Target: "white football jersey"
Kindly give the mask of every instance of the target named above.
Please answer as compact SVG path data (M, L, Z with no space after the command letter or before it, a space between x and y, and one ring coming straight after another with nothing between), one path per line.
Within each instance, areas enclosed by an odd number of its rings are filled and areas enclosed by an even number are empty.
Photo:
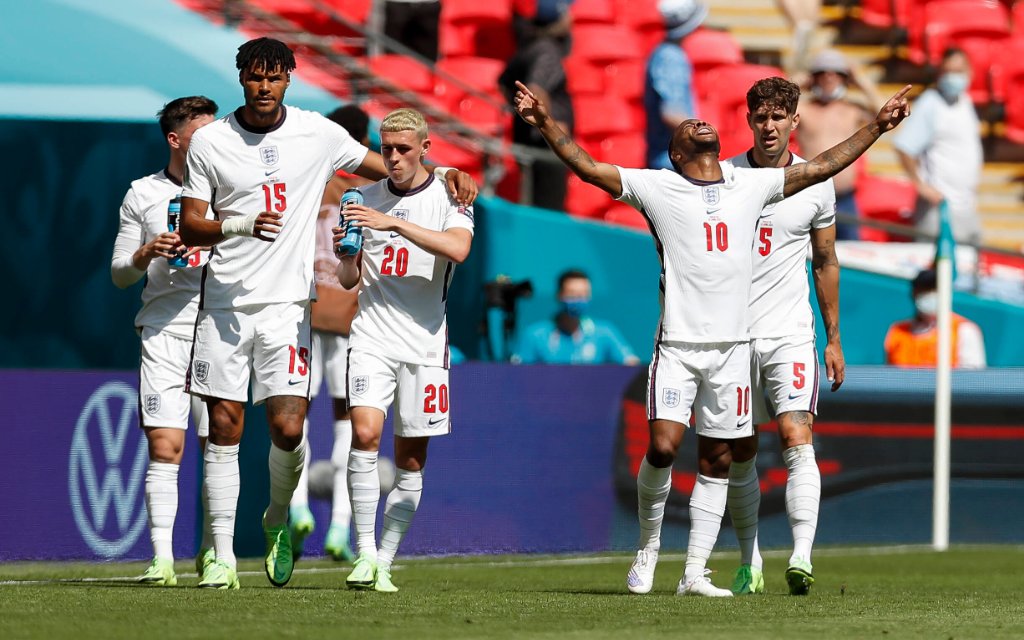
M188 266L180 268L171 267L167 259L154 256L146 271L146 280L142 294L142 306L135 319L135 326L140 329L144 327L166 332L180 338L191 340L197 313L202 267L207 261L210 253L201 252L191 257ZM120 209L119 227L113 250L113 258L130 257L140 246L151 241L160 234L168 231L168 203L181 192L182 186L163 170L134 181L125 196Z
M814 337L814 318L809 299L810 293L806 263L810 246L810 229L823 229L835 224L835 194L833 182L830 178L825 182L814 185L777 203L768 205L763 216L758 223L753 252L753 274L750 303L751 338ZM749 153L733 157L728 161L738 167L757 167ZM791 153L792 163L806 162L801 158Z
M751 251L757 221L766 205L783 198L784 169L742 169L726 163L722 165L723 180L713 183L691 180L674 171L619 168L623 192L620 199L640 211L649 221L662 264L661 283L661 340L700 343L745 341L749 339L748 307L751 279Z
M216 245L205 272L201 304L203 309L229 309L244 305L301 301L315 298L313 271L316 222L326 183L339 168L352 173L360 166L368 151L338 125L316 113L287 106L282 120L272 127L258 130L241 123L239 110L196 131L189 147L184 183L184 196L208 202L219 220L265 211L282 213L282 229L273 243L250 237L231 237Z
M397 233L363 228L363 245L361 263L361 286L358 297L358 311L352 323L349 347L370 351L404 363L448 367L449 362L446 314L447 296L455 265L450 261L427 252ZM463 228L473 232L473 208L459 206L450 196L445 185L431 174L421 186L406 192L396 190L388 179L361 188L366 206L433 231Z

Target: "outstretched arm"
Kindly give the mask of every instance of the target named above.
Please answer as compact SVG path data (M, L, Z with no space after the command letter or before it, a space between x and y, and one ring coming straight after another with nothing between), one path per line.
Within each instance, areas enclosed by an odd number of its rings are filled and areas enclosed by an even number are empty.
M812 260L812 274L818 303L825 329L827 343L824 354L827 378L832 383L831 390L837 391L845 379L845 362L841 344L839 328L839 285L840 269L835 250L836 226L832 225L821 229L811 229Z
M528 88L522 82L516 81L517 91L514 100L516 112L524 121L538 129L550 147L563 163L568 167L583 181L595 185L616 198L622 196L622 186L619 171L614 165L597 162L571 138L549 114L546 105Z
M446 168L442 176L437 177L444 179L449 193L460 205L469 206L475 201L479 191L477 183L469 174L454 168ZM375 181L388 177L387 169L382 156L373 150L369 150L362 163L355 171L355 175ZM435 171L437 168L427 166L428 170Z
M886 103L873 121L864 126L846 140L823 152L808 162L791 165L785 169L785 179L784 196L788 197L810 186L821 182L835 175L850 165L859 157L884 133L894 128L910 114L909 103L905 96L913 86L907 85Z

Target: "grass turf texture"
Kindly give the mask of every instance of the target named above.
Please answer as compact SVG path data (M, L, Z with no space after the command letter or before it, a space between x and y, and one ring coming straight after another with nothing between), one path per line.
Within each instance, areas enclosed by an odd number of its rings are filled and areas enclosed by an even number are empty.
M155 636L176 638L346 637L373 638L644 638L658 636L678 638L961 638L1024 638L1024 607L1020 600L1024 547L961 548L938 555L922 549L820 550L815 558L815 584L809 597L789 597L783 576L786 556L775 553L765 561L766 595L727 599L673 596L683 566L680 553L662 555L653 592L646 596L628 595L623 581L632 556L512 556L405 560L394 568L399 594L347 591L343 585L349 566L321 560L302 560L288 588L271 588L257 560L241 562L241 591L219 592L196 589L189 561L178 562L179 586L172 588L147 587L116 579L142 573L145 563L62 563L0 564L0 638L110 638ZM736 553L714 555L712 581L727 588L731 581ZM84 578L93 582L24 582Z

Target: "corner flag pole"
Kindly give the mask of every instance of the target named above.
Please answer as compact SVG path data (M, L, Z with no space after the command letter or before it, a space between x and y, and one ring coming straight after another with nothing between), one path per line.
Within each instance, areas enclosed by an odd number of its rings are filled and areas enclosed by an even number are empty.
M947 203L943 201L939 206L940 226L936 252L935 267L937 278L937 330L938 334L937 349L936 385L934 415L935 428L934 451L933 529L932 544L934 551L946 551L949 546L950 464L951 428L952 312L952 285L954 277L955 244L950 223Z

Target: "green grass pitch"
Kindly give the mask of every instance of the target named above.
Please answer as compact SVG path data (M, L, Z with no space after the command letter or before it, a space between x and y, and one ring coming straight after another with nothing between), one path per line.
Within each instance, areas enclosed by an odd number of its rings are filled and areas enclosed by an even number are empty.
M178 563L179 585L174 588L143 587L126 579L143 571L144 563L0 563L0 638L239 638L392 638L398 640L473 638L745 638L872 638L897 639L1024 638L1024 547L957 548L939 555L922 548L820 549L815 556L816 583L809 597L789 597L784 580L785 554L770 554L766 559L766 595L729 599L708 599L673 596L683 563L680 553L662 554L654 591L645 597L627 594L623 580L632 557L624 554L577 556L495 556L460 558L406 559L395 567L393 578L402 591L394 595L347 591L343 585L348 566L321 560L301 561L290 585L282 590L270 587L257 560L242 561L241 591L217 592L198 590L188 562ZM710 564L715 584L728 587L735 566L736 553L715 554Z

